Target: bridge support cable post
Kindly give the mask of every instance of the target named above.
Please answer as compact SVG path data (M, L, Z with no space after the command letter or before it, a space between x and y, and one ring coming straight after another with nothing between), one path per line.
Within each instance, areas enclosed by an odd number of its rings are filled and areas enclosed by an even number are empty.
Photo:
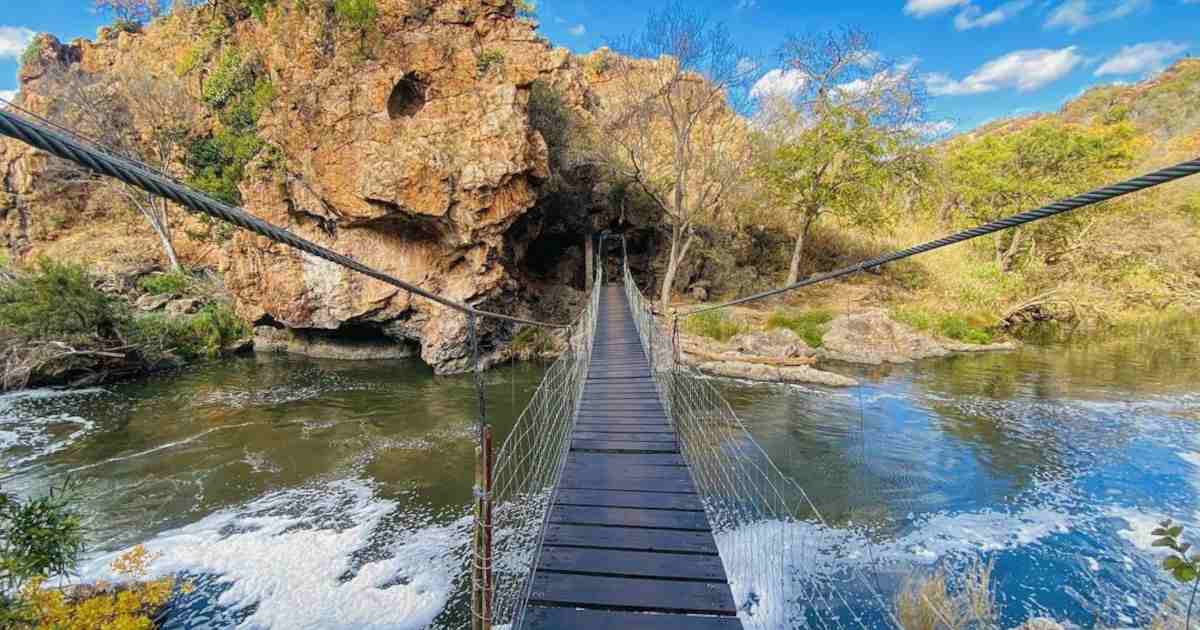
M493 590L492 560L493 510L492 502L493 460L492 427L487 423L486 410L486 400L479 347L477 315L469 312L468 319L474 385L478 404L476 426L477 437L474 494L474 528L472 560L472 618L473 630L491 630Z

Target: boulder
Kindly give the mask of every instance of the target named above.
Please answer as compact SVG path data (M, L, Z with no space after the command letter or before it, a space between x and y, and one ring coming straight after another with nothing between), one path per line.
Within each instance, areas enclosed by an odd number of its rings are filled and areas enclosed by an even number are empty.
M830 323L829 331L824 336L822 354L823 358L861 364L905 363L924 358L947 356L951 352L938 340L894 320L883 309L871 309L861 312L839 316Z
M805 366L777 366L731 361L713 361L699 364L696 368L703 373L715 376L756 381L790 383L807 383L838 387L857 386L857 381L851 378Z
M1028 620L1014 630L1065 630L1064 626L1059 622L1049 618L1043 617L1035 617Z
M377 360L406 358L416 356L417 352L413 344L382 337L377 339L347 339L312 331L299 331L267 326L259 326L254 328L253 348L257 352L294 354L316 358L346 360Z
M747 354L768 357L789 358L814 356L816 352L792 330L784 328L774 328L766 331L753 331L739 334L730 339L728 345L736 351Z
M135 305L138 309L147 312L159 310L169 302L173 298L169 295L159 295L148 294L140 296L136 301Z
M166 305L166 312L170 315L175 317L197 313L204 304L201 300L194 298L182 298L169 301Z

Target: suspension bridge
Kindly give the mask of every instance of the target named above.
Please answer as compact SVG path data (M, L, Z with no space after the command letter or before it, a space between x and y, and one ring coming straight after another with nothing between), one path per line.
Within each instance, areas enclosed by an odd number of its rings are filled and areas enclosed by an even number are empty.
M548 323L487 311L441 297L211 198L129 156L116 153L12 105L0 111L0 134L254 233L438 303L467 320L479 406L471 572L471 624L473 628L671 629L900 627L878 587L859 566L851 566L834 582L815 580L808 569L838 550L821 545L818 536L829 528L811 497L771 460L710 381L679 365L677 336L680 316L756 301L1109 200L1200 172L1200 159L1182 163L762 293L681 314L656 313L636 286L621 237L601 239L598 257L616 249L622 260L620 278L604 278L604 264L597 264L588 303L572 325ZM552 365L499 449L494 449L483 390L477 323L480 318L565 330L566 349ZM872 602L879 614L862 613L862 602Z

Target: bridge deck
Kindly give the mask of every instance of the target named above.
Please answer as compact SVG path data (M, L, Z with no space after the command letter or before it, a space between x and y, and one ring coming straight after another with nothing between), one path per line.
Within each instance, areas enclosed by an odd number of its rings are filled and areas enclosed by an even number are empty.
M691 474L680 453L676 435L663 409L622 286L602 287L592 360L565 467L551 512L526 615L526 627L587 630L676 629L721 630L740 628L730 587Z

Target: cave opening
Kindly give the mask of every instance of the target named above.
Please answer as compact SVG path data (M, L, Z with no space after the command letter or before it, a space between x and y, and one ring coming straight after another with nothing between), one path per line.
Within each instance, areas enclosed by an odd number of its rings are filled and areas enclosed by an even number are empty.
M415 116L425 107L428 86L416 73L410 72L405 75L394 87L389 97L387 105L389 117L393 120Z

